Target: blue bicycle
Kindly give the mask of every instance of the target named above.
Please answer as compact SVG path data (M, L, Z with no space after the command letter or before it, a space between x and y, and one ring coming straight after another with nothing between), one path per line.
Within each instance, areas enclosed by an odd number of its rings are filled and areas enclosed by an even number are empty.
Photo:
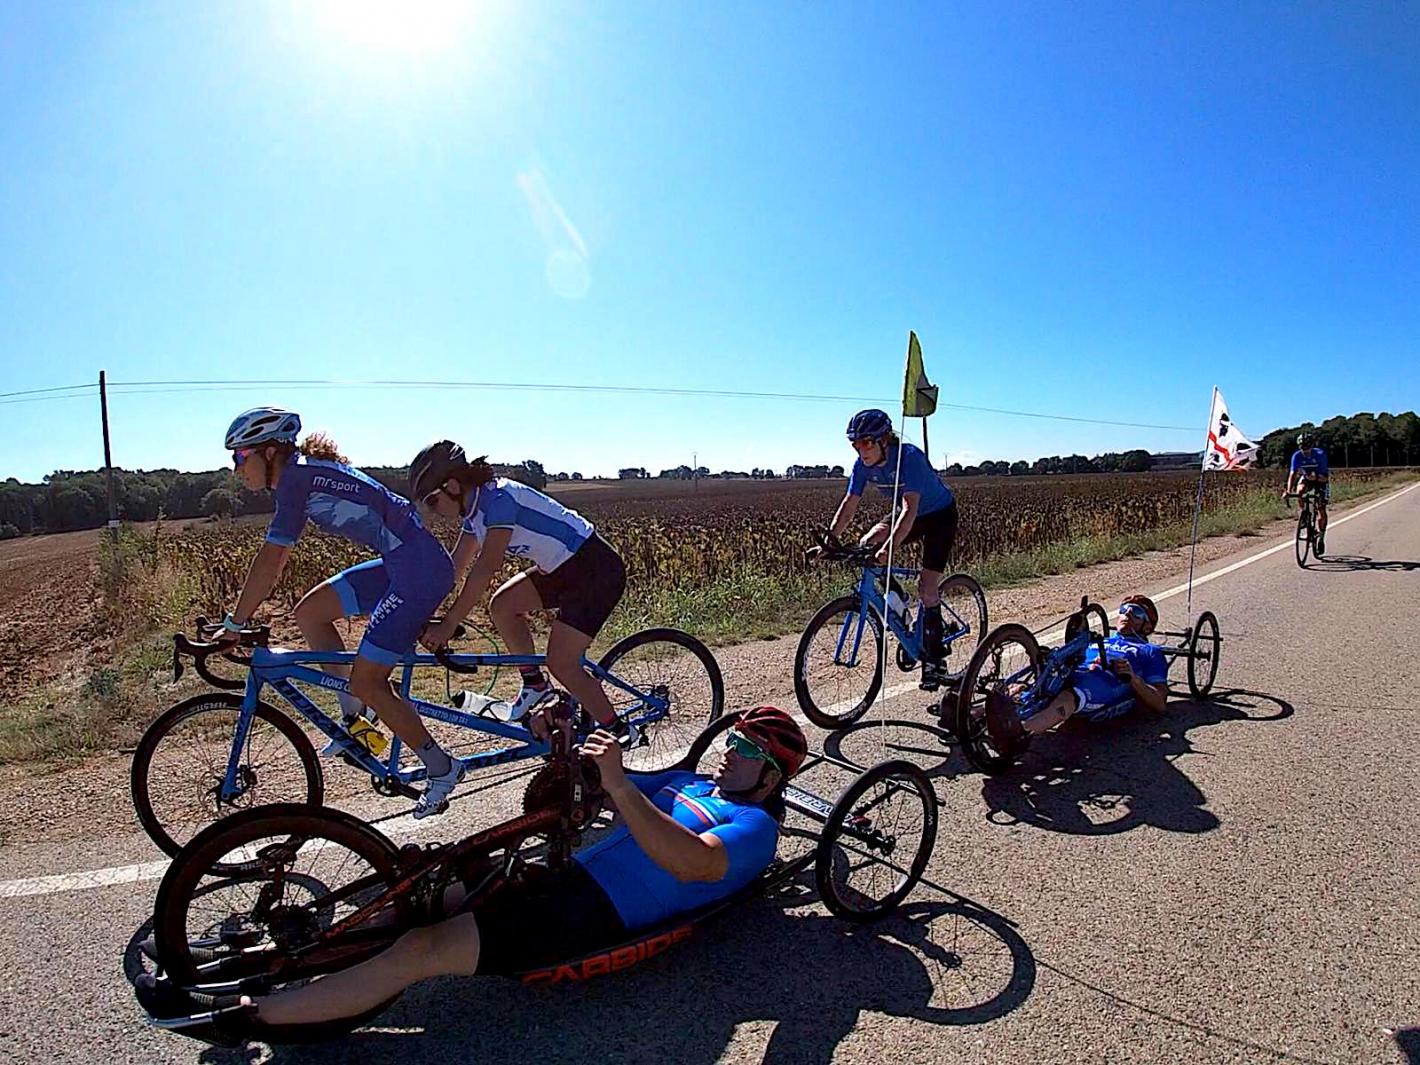
M845 562L862 568L855 592L826 602L807 623L794 658L794 684L798 703L808 719L821 728L832 730L846 727L862 717L876 700L883 683L886 648L883 623L897 639L896 663L900 671L909 672L922 663L924 643L922 610L914 608L906 581L916 582L917 570L893 567L890 586L885 592L886 568L875 562L876 547L847 547L824 539L819 545L823 560ZM962 674L945 664L955 650L963 659L975 648L988 628L986 597L978 581L964 573L945 575L939 585L944 626L944 659L929 680L924 670L925 690L932 690L934 683L955 684Z
M174 675L181 675L183 655L194 659L198 673L220 691L198 695L172 706L151 724L137 746L131 769L132 798L141 825L161 850L172 856L198 831L235 810L272 802L322 803L325 795L324 773L311 734L333 741L344 761L367 773L376 793L417 798L425 770L416 758L401 766L401 744L396 736L381 758L360 742L335 718L316 705L301 687L348 692L348 681L318 669L323 665L352 665L356 653L281 650L266 647L270 632L263 626L243 632L238 647L212 642L215 627L198 625L204 642L175 635ZM647 773L671 768L702 729L724 711L724 682L716 659L699 640L675 629L658 628L635 633L618 642L596 662L584 658L584 666L603 684L618 715L636 727L640 740L625 756L628 767ZM469 731L482 749L460 758L469 771L546 755L548 746L533 739L522 725L496 719L484 705L472 712L414 697L411 690L416 667L440 667L455 674L472 675L495 667L543 664L546 656L445 652L409 655L403 660L399 690L421 716ZM248 673L244 680L222 677L208 666L213 655L238 663ZM261 699L265 688L275 693L296 713L292 715ZM593 723L580 709L576 716L578 736L585 737ZM312 728L303 730L296 714Z

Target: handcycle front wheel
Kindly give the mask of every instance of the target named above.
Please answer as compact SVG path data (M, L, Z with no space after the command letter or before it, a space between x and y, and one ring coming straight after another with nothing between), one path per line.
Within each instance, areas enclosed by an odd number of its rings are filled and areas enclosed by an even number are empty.
M876 764L854 780L833 805L816 848L815 873L817 888L826 907L837 916L857 923L881 918L897 907L922 877L935 844L938 825L938 802L929 778L919 767L902 759Z
M1216 616L1210 611L1203 611L1194 626L1187 645L1187 677L1190 694L1197 700L1206 697L1213 685L1220 663L1221 640ZM1207 664L1205 669L1199 665L1205 658Z
M876 610L868 609L865 615L858 595L844 595L823 605L807 623L796 650L793 675L796 698L806 717L817 726L828 730L841 729L860 719L873 704L882 686L885 646L883 622Z
M222 802L220 794L244 697L233 693L205 693L180 702L159 716L146 730L135 751L130 770L130 785L135 811L144 830L163 852L174 857L188 840L226 814L262 804L286 801L320 805L324 794L323 770L313 744L290 717L265 702L258 702L237 766L238 796ZM236 872L236 866L221 871Z
M995 749L987 727L985 706L988 695L1000 684L1033 685L1039 674L1043 655L1035 636L1030 630L1019 624L1005 624L994 630L978 647L967 667L956 695L954 730L964 755L973 766L988 774L1000 773L1011 765L1014 758Z
M400 880L396 847L377 830L340 811L286 803L244 811L202 831L181 850L163 878L155 902L154 932L159 964L178 985L267 976L287 983L350 966L383 950L413 922L415 906L408 894L394 899L369 923L314 947L321 934L378 897ZM233 877L225 871L234 867L243 870ZM308 947L299 959L292 955Z
M656 628L634 633L615 644L600 658L599 667L636 691L631 693L606 681L602 685L617 715L633 723L640 733L640 743L625 752L626 768L639 772L660 772L673 767L706 724L719 718L724 711L724 682L720 667L710 650L693 636L672 628Z

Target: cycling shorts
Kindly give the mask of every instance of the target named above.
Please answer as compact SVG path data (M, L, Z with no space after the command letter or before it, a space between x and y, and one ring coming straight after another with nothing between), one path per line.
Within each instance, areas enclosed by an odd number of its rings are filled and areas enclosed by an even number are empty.
M921 538L923 545L923 557L922 568L934 572L945 572L954 544L957 529L958 517L957 504L953 502L938 511L917 517L905 541L910 543Z
M1081 669L1076 671L1073 677L1077 705L1076 714L1090 721L1102 721L1121 716L1134 708L1135 698L1130 687L1107 669Z
M595 637L619 602L625 589L626 573L624 562L616 551L598 534L594 533L565 561L550 573L531 571L530 578L544 607L556 611L558 620L588 637Z
M504 889L485 904L474 908L481 940L477 974L511 975L571 960L621 944L630 935L608 895L582 865L575 861L556 873L541 867L529 867L525 879Z
M433 614L452 589L454 578L452 561L442 547L428 548L420 540L381 559L376 559L348 568L324 583L336 590L345 616L368 616L370 620L359 649L359 655L383 665L393 666L414 649L417 639Z

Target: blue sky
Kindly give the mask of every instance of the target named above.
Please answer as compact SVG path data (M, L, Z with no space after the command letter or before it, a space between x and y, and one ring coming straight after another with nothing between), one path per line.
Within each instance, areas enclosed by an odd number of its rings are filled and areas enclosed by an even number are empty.
M934 461L1200 445L1211 385L1221 385L1237 422L1255 435L1308 417L1420 407L1420 9L1408 4L597 4L381 2L72 4L18 0L0 11L0 393L85 382L105 367L113 381L314 378L586 383L890 398L899 392L907 330L919 332L929 373L952 402L1198 429L1127 429L945 410L931 420ZM429 438L448 434L496 457L591 473L699 460L714 469L852 460L840 430L856 404L514 391L266 386L243 390L128 392L111 397L116 465L214 468L229 417L258 401L292 406L366 464L403 463ZM95 398L0 403L0 475L28 478L102 462Z

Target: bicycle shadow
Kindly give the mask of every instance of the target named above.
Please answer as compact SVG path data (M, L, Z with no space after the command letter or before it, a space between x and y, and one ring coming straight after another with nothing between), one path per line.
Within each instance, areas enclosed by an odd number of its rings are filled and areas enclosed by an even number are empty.
M1407 1065L1420 1065L1420 1026L1398 1030L1393 1034L1397 1047L1405 1057Z
M735 1043L771 1062L828 1063L866 1010L938 1025L979 1025L1014 1011L1031 995L1036 977L1035 956L1009 920L962 897L937 889L935 898L906 902L894 915L870 925L854 925L818 912L786 912L781 899L751 902L730 921L713 922L692 941L624 974L556 988L528 988L503 979L443 978L415 986L373 1023L379 1026L324 1045L277 1047L205 1048L198 1059L208 1065L251 1065L258 1061L323 1065L358 1060L422 1062L477 1054L479 1061L518 1063L540 1060L609 1060L660 1065L666 1061L692 1064L718 1062ZM789 892L792 908L814 900L813 892L800 885ZM785 977L786 958L803 978ZM659 1014L666 1023L646 1023Z
M1024 824L1054 832L1081 835L1114 835L1146 825L1178 833L1199 834L1218 828L1220 821L1206 806L1206 796L1177 765L1179 759L1195 751L1188 733L1197 728L1235 721L1277 721L1294 714L1293 704L1275 696L1242 688L1216 692L1207 701L1170 700L1163 715L1156 716L1137 711L1109 721L1093 723L1075 717L1054 731L1037 737L1019 763L1001 775L984 779L982 790L990 821L998 825Z
M952 733L936 724L936 719L917 720L893 719L860 721L828 735L822 744L825 754L846 764L860 772L879 762L890 759L906 759L921 768L930 779L954 779L971 769L955 752Z
M1368 556L1352 555L1327 555L1309 561L1305 568L1321 572L1395 571L1420 571L1420 562L1414 561L1386 560L1376 560Z

